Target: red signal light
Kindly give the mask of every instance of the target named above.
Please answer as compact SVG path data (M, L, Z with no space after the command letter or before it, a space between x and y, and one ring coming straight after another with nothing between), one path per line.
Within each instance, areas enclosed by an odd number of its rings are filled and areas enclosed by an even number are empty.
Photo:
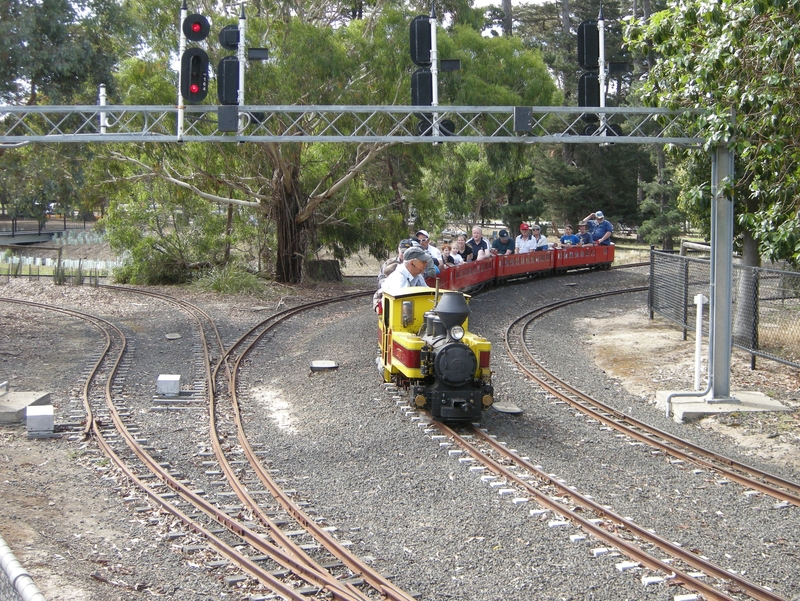
M192 14L187 16L182 25L183 32L187 39L193 41L199 41L203 40L209 35L210 29L210 25L208 20L205 16L198 14Z
M200 90L200 86L197 84L190 84L189 89L191 94L197 94Z

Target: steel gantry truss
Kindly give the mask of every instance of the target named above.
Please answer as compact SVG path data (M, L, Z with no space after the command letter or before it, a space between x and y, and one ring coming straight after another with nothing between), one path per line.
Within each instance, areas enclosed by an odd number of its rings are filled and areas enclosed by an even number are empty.
M102 97L100 106L0 106L0 148L11 148L31 143L149 142L390 143L428 143L461 142L485 143L666 144L700 147L706 142L693 130L696 116L692 111L672 111L663 109L594 107L598 114L590 114L585 107L468 107L446 106L417 107L405 106L238 106L233 131L225 131L215 106L106 106ZM709 382L707 391L670 394L674 396L707 396L706 402L737 401L730 397L731 314L731 241L733 237L733 203L724 195L725 183L733 178L733 153L718 145L709 149L712 153L712 310L709 343Z
M239 106L238 132L221 131L215 106L88 106L0 106L0 145L10 147L31 143L150 142L257 142L286 143L290 142L417 143L465 142L482 143L602 143L632 144L653 143L697 146L705 142L691 128L692 119L686 119L688 112L649 108L604 108L601 115L588 115L584 107L478 107L448 106L429 107L424 113L414 106ZM180 135L176 134L180 108L185 118ZM622 135L610 129L611 124L621 125Z

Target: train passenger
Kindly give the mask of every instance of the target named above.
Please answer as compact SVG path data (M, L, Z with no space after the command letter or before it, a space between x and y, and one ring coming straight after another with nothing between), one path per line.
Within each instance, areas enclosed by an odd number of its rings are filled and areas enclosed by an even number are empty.
M426 230L420 230L416 232L415 236L421 246L433 259L435 265L439 266L442 261L442 252L434 245L430 244L430 236Z
M591 235L587 230L587 224L585 221L581 221L578 225L578 232L577 236L579 240L579 246L592 245L593 241Z
M379 289L386 277L394 271L398 265L402 264L404 251L410 247L418 245L418 242L414 239L404 239L399 242L397 256L389 259L382 264L378 276L378 284Z
M454 252L450 244L444 244L441 249L443 258L443 263L445 267L447 267L461 264L464 262L462 256L458 252Z
M589 231L592 236L593 244L598 245L610 245L610 238L613 231L613 227L611 223L606 220L602 211L597 211L587 216L585 220L587 223Z
M514 240L510 239L508 231L504 229L498 233L498 239L494 240L490 251L492 255L496 255L501 256L514 254L515 250L515 244Z
M466 234L459 234L456 240L454 248L454 254L458 254L462 258L462 262L467 262L469 258L472 253L471 249L466 244Z
M571 225L564 225L564 235L562 235L560 239L560 243L561 247L568 247L577 245L581 242L577 235L573 234Z
M383 283L382 288L385 291L391 291L406 287L415 286L427 286L425 279L425 272L429 264L430 256L425 250L420 247L415 246L408 249L404 252L404 257L403 264L397 267L386 279Z
M534 245L533 250L536 251L548 250L549 246L548 242L545 236L541 235L541 229L538 224L534 224L531 228L532 233L532 237L534 241Z
M472 238L466 242L466 246L471 250L468 261L480 260L490 258L489 245L487 241L482 236L482 228L478 226L474 226L472 229Z
M515 253L527 253L535 250L536 241L531 235L530 227L525 223L520 224L520 235L516 237L515 244Z

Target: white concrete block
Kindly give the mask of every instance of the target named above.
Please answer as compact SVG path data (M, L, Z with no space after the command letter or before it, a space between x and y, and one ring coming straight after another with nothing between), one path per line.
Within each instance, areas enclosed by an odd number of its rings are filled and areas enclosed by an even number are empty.
M180 382L181 376L173 374L159 374L157 381L157 394L164 396L178 396L180 392Z
M548 527L553 528L570 526L570 522L566 520L552 520L548 522Z
M52 433L54 428L54 413L52 405L31 405L26 408L26 423L28 432L48 432Z

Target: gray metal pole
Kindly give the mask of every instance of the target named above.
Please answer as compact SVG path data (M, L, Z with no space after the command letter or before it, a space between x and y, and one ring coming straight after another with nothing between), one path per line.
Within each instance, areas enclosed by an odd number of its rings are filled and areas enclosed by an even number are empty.
M244 6L243 2L240 7L240 12L238 24L239 37L239 41L237 49L238 69L238 81L239 85L238 94L238 105L241 109L245 104L245 72L246 20ZM244 129L246 125L245 115L240 113L239 120L239 127L240 131Z
M712 365L711 397L707 402L737 402L730 395L730 369L732 349L732 246L734 233L733 228L733 200L726 197L724 191L725 182L733 182L734 168L734 154L725 146L717 146L713 152L712 173L712 244L713 278L711 286L713 318L715 327L710 338Z
M431 52L430 50L431 66L430 68L432 81L432 106L436 108L439 104L438 93L438 59L437 36L437 22L435 10L435 6L432 2L429 21L431 29ZM438 113L434 111L432 122L433 126L432 135L437 138L440 134L438 123Z
M176 137L178 141L182 141L184 129L185 106L181 92L181 84L182 70L179 64L178 73L177 100L177 112ZM178 60L181 61L186 48L186 37L183 31L183 24L187 17L188 11L186 0L182 0L180 11L179 36L179 47Z

